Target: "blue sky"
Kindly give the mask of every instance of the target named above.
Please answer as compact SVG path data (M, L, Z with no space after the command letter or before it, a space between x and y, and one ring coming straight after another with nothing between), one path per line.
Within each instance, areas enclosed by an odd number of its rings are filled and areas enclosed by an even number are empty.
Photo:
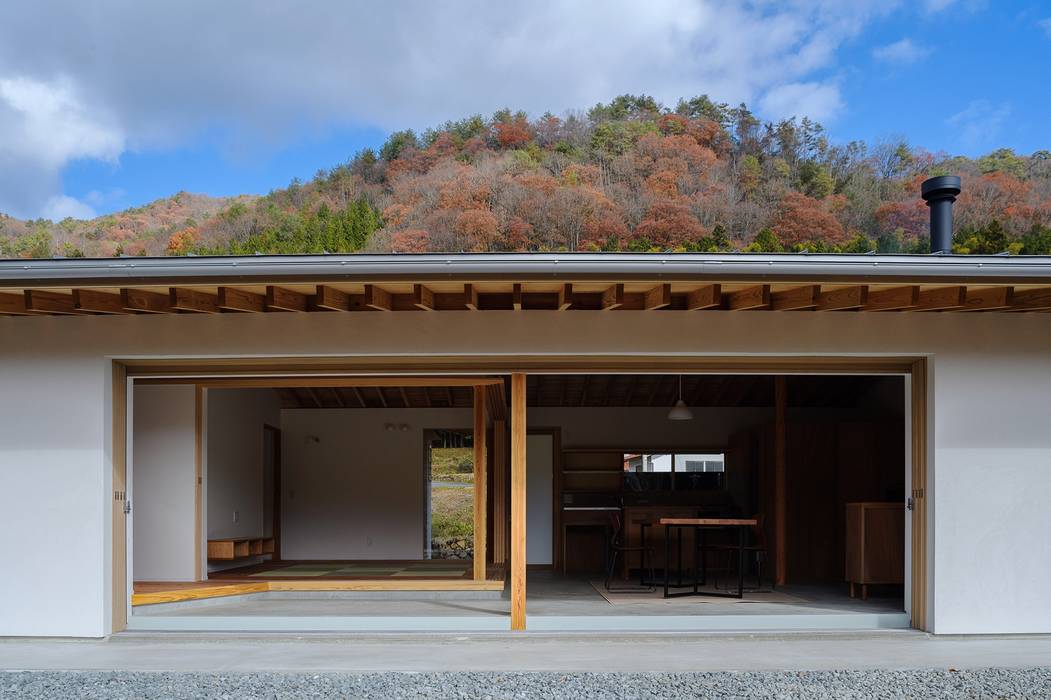
M378 147L395 128L422 129L449 119L508 106L535 114L585 108L624 92L649 93L666 103L702 93L730 103L745 101L765 120L806 114L824 123L834 141L904 138L915 147L974 156L1002 146L1024 153L1051 148L1046 122L1051 102L1046 85L1051 69L1051 3L1040 0L851 0L734 1L728 0L535 0L529 3L457 2L314 3L184 0L178 3L132 3L128 0L99 0L95 3L4 3L0 8L0 211L21 217L86 218L146 203L181 190L218 195L263 193L344 161L365 146Z

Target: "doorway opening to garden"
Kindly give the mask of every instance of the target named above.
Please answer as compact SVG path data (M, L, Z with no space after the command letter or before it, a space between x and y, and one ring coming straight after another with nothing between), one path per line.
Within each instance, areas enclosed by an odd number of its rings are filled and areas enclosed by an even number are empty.
M426 510L424 544L427 559L442 560L471 560L474 555L474 442L471 430L430 429L425 431L425 495Z

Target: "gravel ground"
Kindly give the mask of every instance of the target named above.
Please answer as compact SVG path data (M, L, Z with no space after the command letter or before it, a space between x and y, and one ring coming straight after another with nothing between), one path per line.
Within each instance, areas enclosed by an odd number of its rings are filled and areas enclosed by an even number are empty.
M1051 698L1051 668L1019 670L929 671L722 672L689 674L547 673L497 673L241 674L114 672L0 672L0 698L174 698L364 698L390 700L398 698L510 698L517 699L584 698L648 699L717 698Z

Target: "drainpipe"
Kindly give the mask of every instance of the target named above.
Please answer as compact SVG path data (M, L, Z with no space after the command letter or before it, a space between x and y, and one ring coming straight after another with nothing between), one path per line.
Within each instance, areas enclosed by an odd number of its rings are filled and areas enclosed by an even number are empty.
M921 186L921 196L926 202L930 210L930 253L935 254L951 254L953 226L952 221L952 205L961 190L961 179L957 176L937 176L924 181Z

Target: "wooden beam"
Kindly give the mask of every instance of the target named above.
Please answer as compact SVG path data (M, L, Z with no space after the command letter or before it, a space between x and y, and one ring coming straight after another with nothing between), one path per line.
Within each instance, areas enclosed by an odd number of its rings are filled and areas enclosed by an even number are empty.
M478 311L478 295L477 290L472 284L468 283L464 285L464 304L467 309L474 311Z
M985 311L1006 309L1010 307L1013 301L1013 287L993 287L991 288L968 289L965 304L961 311Z
M715 308L721 306L722 297L720 284L710 284L691 291L687 294L686 305L686 310L695 310Z
M728 310L743 310L768 308L770 304L770 285L763 284L751 287L737 291L724 294L723 299L723 306Z
M783 374L774 377L775 385L775 417L774 480L775 540L775 576L777 585L785 585L787 578L786 534L787 512L786 485L787 472L786 455L786 435L787 431L786 420L787 390L786 378Z
M350 295L345 292L326 285L318 285L316 291L313 307L333 311L348 312L351 307L351 302Z
M220 309L227 311L250 312L263 312L265 308L265 299L264 295L245 291L230 287L218 287L218 305Z
M1051 310L1051 288L1039 288L1041 289L1014 290L1012 302L1009 311L1042 311Z
M526 374L513 372L511 379L511 535L510 555L511 559L510 573L511 629L515 631L525 630L526 626L526 447L527 422L526 399Z
M487 473L486 452L486 432L487 426L486 403L486 386L474 386L473 399L473 415L474 419L473 442L474 468L474 513L473 578L477 581L486 581L487 543L487 510L486 477Z
M279 311L302 312L307 311L308 305L308 295L298 292L280 287L269 285L266 289L265 302L267 310Z
M493 511L493 538L492 547L494 564L501 565L505 563L507 559L506 549L507 543L507 475L506 470L507 466L506 457L507 439L506 432L507 426L505 421L497 418L493 423L493 439L492 443L493 459L493 480L492 489Z
M820 285L808 285L800 287L771 293L770 308L776 311L782 311L806 309L812 309L817 306L820 289Z
M143 313L172 313L171 300L169 294L136 289L121 289L120 296L124 308L129 311Z
M16 294L0 293L0 314L17 315L32 315L26 306L26 299L24 294Z
M573 302L573 287L572 283L565 283L560 288L558 294L558 311L564 311L570 308Z
M86 290L74 289L72 292L74 307L77 311L107 314L124 314L128 313L124 308L120 295L96 290Z
M512 290L512 309L518 311L522 310L522 285L519 283L513 283Z
M380 287L370 284L366 284L364 288L364 304L368 307L380 311L388 312L392 310L392 301L390 292Z
M624 301L624 284L618 283L606 289L602 294L601 302L602 310L611 310L616 309L623 305Z
M886 311L910 309L916 307L919 303L919 296L920 290L918 286L907 286L890 289L869 290L867 303L862 307L862 311Z
M917 304L911 311L936 311L960 309L966 304L967 290L965 286L953 286L920 291Z
M434 293L427 287L421 284L414 284L413 288L414 306L419 309L429 311L435 311L435 304Z
M644 302L644 309L648 311L664 308L671 304L671 285L667 283L656 286L645 293Z
M79 313L75 307L73 296L54 292L35 290L25 290L24 295L26 311L42 314L50 314L71 315Z
M185 288L171 288L169 294L169 302L172 309L183 311L201 313L219 313L218 301L216 296L193 289Z
M359 387L353 386L355 387L350 387L354 394L356 399L360 405L361 408L367 408L367 404L361 391Z
M852 286L838 289L820 292L816 310L822 311L844 310L862 308L868 301L868 288L864 286Z

